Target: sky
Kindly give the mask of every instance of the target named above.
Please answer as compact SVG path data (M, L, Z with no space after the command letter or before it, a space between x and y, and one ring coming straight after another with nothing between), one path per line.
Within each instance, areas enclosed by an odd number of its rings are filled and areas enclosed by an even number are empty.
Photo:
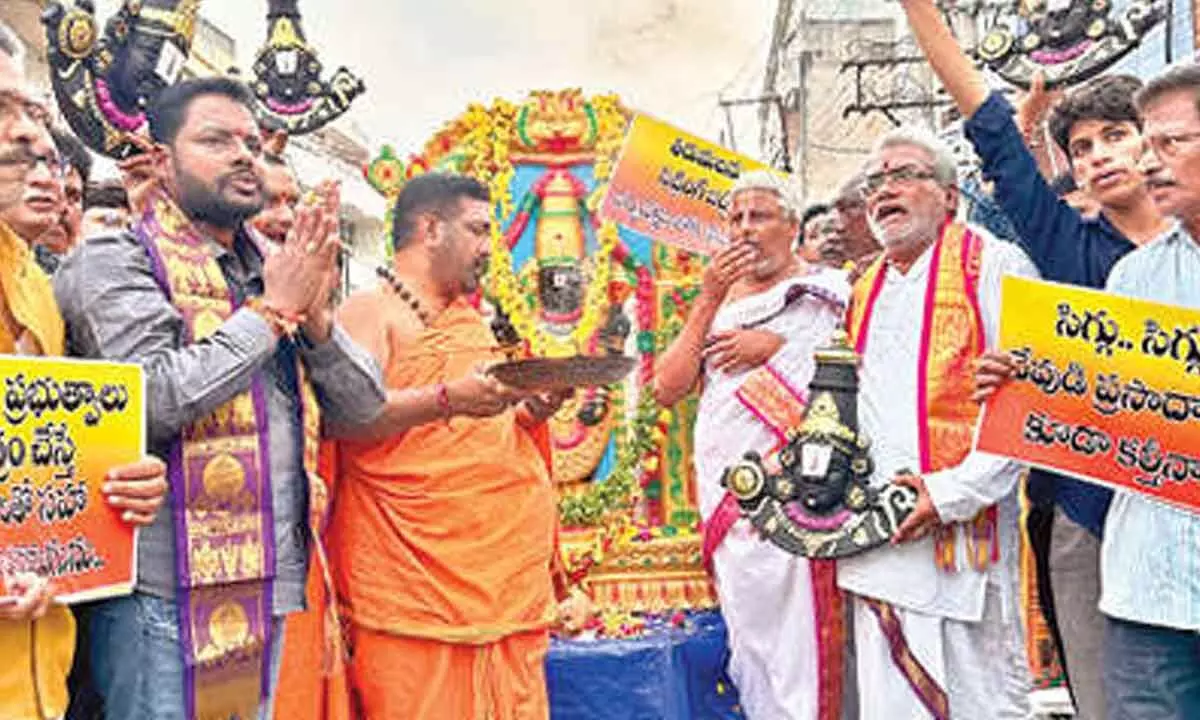
M368 89L347 114L376 146L387 142L403 154L417 151L438 128L464 111L469 102L490 102L495 96L518 101L530 90L580 87L589 95L616 91L627 104L715 141L726 121L718 109L718 98L758 95L776 0L413 0L300 0L304 28L310 43L316 45L327 73L343 64L364 79ZM247 69L266 32L266 0L202 0L201 13L237 41L240 66ZM750 113L739 113L736 130L749 138L755 133ZM119 3L115 0L97 2L99 17L106 18Z

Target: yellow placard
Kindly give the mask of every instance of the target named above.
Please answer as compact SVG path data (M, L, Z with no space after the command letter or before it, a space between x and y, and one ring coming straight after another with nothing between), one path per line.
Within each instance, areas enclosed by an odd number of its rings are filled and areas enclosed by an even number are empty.
M707 256L726 243L725 215L729 205L729 192L742 172L770 168L759 162L707 141L647 115L639 114L632 121L623 149L609 184L600 216L658 240Z
M107 472L113 467L139 460L144 454L144 392L142 371L138 365L0 355L0 374L4 378L3 410L0 414L0 581L18 571L34 572L52 579L57 601L68 603L126 594L132 590L135 574L135 529L121 521L118 511L108 506L100 492Z
M1004 279L999 348L1018 353L1018 372L987 404L977 439L977 448L1114 488L1124 489L1193 510L1200 507L1200 311L1135 299L1077 287L1008 276Z

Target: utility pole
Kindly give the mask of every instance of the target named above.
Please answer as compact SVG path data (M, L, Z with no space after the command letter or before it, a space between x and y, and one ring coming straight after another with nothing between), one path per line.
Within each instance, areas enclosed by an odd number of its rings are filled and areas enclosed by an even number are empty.
M1200 49L1200 0L1192 0L1193 37L1193 50L1194 56ZM1170 42L1170 38L1168 36L1168 46Z
M764 73L761 96L766 97L779 95L777 86L779 71L782 64L782 55L787 43L789 26L795 4L795 0L779 0L773 24L770 47ZM758 119L760 130L760 148L766 148L769 134L768 130L772 105L765 103L758 107ZM1200 0L1193 0L1199 4Z

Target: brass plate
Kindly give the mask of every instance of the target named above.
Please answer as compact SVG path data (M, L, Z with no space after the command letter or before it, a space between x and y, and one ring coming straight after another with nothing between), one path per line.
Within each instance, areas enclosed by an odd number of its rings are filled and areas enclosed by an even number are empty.
M578 356L563 358L532 358L502 363L491 367L489 373L505 384L518 389L537 392L542 392L570 388L608 385L620 381L630 373L636 364L635 358L621 355L606 356Z

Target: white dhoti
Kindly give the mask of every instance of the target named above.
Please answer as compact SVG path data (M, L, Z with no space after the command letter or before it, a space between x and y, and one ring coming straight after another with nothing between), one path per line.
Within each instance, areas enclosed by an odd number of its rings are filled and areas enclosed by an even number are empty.
M840 606L836 601L836 578L832 566L816 569L818 581L814 585L813 566L806 560L789 554L757 536L746 520L740 520L713 555L714 572L721 608L729 630L731 652L729 672L750 720L814 720L830 716L821 707L836 707L841 700L841 689L821 682L821 672L841 674L842 668L822 668L822 622L832 622L828 615ZM842 642L835 629L826 626L825 642ZM822 583L821 572L830 573ZM837 648L827 648L826 656Z
M897 656L903 652L886 636L878 614L861 598L853 597L854 636L861 720L937 720L937 715L929 709L936 691L943 693L948 707L948 717L957 720L1004 720L1030 717L1028 670L1025 660L1022 631L1017 607L1004 608L1000 589L992 585L987 592L981 622L968 622L892 607L907 651L919 663L936 687L922 687L911 672L902 671Z
M1012 462L963 448L963 459L921 472L930 500L943 524L957 523L955 544L939 548L932 536L892 546L884 546L839 561L839 585L852 596L860 720L986 720L1029 717L1029 672L1025 656L1017 580L1019 533L1015 487L1020 468ZM859 409L860 429L871 441L875 471L870 483L881 486L903 471L923 468L934 449L926 436L931 388L929 357L952 357L964 348L933 337L931 298L944 299L954 288L933 264L936 246L925 252L904 274L892 266L881 266L858 336L861 353ZM987 347L993 347L998 327L1000 282L1005 274L1035 275L1032 265L1014 246L984 237L975 299ZM984 509L994 509L994 537L971 538L973 529ZM968 398L941 395L941 411ZM948 568L939 552L944 549L954 554ZM973 543L987 541L982 556Z
M788 554L758 536L746 520L737 519L711 555L716 588L729 633L730 673L747 716L752 720L840 720L842 666L833 667L821 660L840 648L841 613L835 573L832 563L811 564L806 559ZM775 332L785 339L785 345L768 363L773 371L799 393L805 391L813 371L813 349L826 342L841 322L841 306L848 291L841 273L826 271L803 278L788 280L765 292L733 302L717 313L711 332L751 326ZM736 508L721 507L725 492L719 483L723 469L738 462L747 450L767 455L779 442L779 437L736 396L750 373L729 374L709 371L705 376L695 433L697 478L702 518L710 528L720 515L736 517ZM799 284L815 289L816 294L788 302L788 290Z

